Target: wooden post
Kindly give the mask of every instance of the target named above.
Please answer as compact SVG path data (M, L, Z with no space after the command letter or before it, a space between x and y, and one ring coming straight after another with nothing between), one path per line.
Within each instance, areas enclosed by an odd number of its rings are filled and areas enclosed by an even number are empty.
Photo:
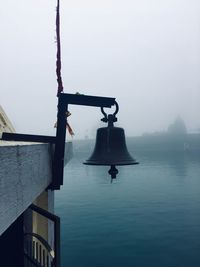
M58 107L57 126L56 137L55 150L53 162L53 181L51 187L51 189L60 189L60 186L63 185L63 178L62 180L64 169L64 156L65 146L66 130L67 118L66 113L68 108L68 104L64 101L63 94L60 94L58 103Z

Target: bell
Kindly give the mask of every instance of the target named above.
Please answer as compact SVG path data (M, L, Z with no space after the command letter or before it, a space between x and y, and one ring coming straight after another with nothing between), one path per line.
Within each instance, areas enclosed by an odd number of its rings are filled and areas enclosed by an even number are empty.
M108 125L109 126L100 128L97 130L96 141L95 147L93 152L89 159L84 162L84 164L89 165L110 165L111 169L109 170L109 174L110 174L112 178L116 178L118 171L115 167L117 165L129 165L138 164L134 158L130 155L127 149L125 138L124 130L121 128L113 126L113 122L117 120L116 119L113 115L108 115Z

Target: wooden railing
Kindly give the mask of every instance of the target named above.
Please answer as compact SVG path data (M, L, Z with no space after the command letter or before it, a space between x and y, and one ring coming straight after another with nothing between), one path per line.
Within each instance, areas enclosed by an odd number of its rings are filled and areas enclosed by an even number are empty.
M24 238L24 266L27 267L57 267L55 264L55 252L49 245L46 240L42 239L44 238L39 235L34 233L25 233Z
M33 211L41 215L49 220L53 222L54 228L53 236L54 242L54 243L53 247L50 246L47 240L46 240L40 235L36 233L31 232L24 233L24 267L60 267L60 218L57 216L37 206L32 204L29 208Z

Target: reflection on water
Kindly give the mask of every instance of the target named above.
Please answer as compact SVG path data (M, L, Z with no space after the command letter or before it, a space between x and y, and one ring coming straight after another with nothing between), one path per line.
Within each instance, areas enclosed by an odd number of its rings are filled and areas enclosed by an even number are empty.
M79 267L110 267L114 266L125 267L150 267L170 267L174 266L189 267L195 267L200 266L200 200L199 196L200 190L200 158L198 154L190 153L170 153L135 151L134 156L141 165L121 167L117 180L111 185L107 167L86 166L81 163L89 156L83 151L75 154L74 159L70 162L65 170L65 181L61 191L56 193L56 213L61 217L62 229L62 266Z

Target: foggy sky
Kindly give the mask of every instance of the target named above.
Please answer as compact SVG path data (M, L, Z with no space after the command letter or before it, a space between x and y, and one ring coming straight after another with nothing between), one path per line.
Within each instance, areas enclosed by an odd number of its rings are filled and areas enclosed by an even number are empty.
M65 93L80 93L94 95L116 97L120 107L118 118L118 125L125 127L126 136L139 135L145 132L164 131L174 120L177 116L181 116L184 120L188 129L193 132L200 127L200 27L200 0L72 0L61 0L62 73ZM0 102L18 132L54 135L56 130L52 127L56 121L57 89L55 70L56 55L55 32L55 13L56 1L7 0L1 3L0 16L0 30L1 34L0 51ZM70 106L71 116L69 121L75 133L75 137L79 139L87 135L91 137L99 126L102 115L98 108Z

